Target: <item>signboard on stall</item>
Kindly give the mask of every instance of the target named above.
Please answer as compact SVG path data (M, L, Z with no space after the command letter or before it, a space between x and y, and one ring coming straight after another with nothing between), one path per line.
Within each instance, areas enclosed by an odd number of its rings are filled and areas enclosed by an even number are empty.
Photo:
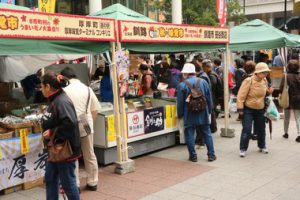
M148 109L144 110L144 127L145 133L149 133L159 131L164 129L164 107L157 107L159 108Z
M160 23L142 22L119 21L120 38L120 42L140 42L144 43L146 42L159 43L161 42L166 43L170 42L177 43L218 43L223 44L229 42L229 29L224 27L197 26L195 25L181 25Z
M28 142L30 147L30 151L26 154L21 154L21 146L19 138L15 138L3 140L0 140L0 150L1 154L0 159L0 190L13 186L21 184L26 182L31 181L44 177L45 171L46 162L48 157L47 152L43 149L42 138L41 134L33 134L28 137Z
M144 134L144 113L143 111L139 111L137 112L127 113L128 131L128 138L134 137L137 136Z
M0 9L1 14L0 17L0 38L24 38L45 39L60 40L64 39L69 40L84 40L107 41L115 41L114 20L110 19L105 19L79 16L58 14L44 13L25 11L14 11L10 10Z

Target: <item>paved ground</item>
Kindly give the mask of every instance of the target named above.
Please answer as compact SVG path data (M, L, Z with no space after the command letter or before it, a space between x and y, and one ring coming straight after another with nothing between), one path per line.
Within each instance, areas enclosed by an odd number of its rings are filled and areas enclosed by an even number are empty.
M91 192L83 191L81 196L83 200L102 199L133 199L154 200L177 199L187 200L191 199L200 200L204 199L227 200L241 199L244 200L267 200L271 199L278 200L296 200L300 199L300 144L295 142L296 134L295 121L292 119L290 126L290 138L286 140L282 138L283 131L282 120L273 124L273 136L272 141L267 133L267 143L270 153L266 155L258 152L255 141L251 141L249 149L245 158L240 158L238 148L241 125L235 121L235 114L231 119L231 128L236 129L236 137L232 138L222 138L219 134L214 134L214 138L217 160L211 163L207 162L206 150L202 149L198 151L198 163L193 163L188 161L187 149L184 145L180 145L170 148L145 156L135 159L137 171L134 173L121 176L113 173L113 166L102 167L99 174L100 180L100 187L97 192ZM41 186L32 190L22 191L6 196L0 196L0 200L40 200L45 199L45 190ZM222 127L223 119L219 119L219 127Z

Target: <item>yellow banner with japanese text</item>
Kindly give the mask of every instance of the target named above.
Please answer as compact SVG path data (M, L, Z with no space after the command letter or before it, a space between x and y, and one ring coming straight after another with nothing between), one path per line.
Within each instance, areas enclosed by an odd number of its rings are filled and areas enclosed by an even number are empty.
M20 132L20 137L21 153L24 154L25 154L29 152L28 134L28 129L24 128L26 129L21 129Z
M53 13L55 13L55 6L56 0L39 0L38 3L38 7L40 12Z
M155 23L123 21L119 21L119 32L120 42L147 42L158 43L162 42L169 43L211 43L224 44L229 42L229 29L222 27L199 26L193 25L182 25L159 23Z
M24 11L16 11L0 9L0 38L30 38L34 39L71 40L84 40L107 41L115 41L114 20L110 19L105 19L70 15L45 13Z

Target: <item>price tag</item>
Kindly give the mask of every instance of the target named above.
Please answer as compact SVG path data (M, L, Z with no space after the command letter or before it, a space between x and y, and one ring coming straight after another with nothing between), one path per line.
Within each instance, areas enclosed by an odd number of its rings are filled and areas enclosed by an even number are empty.
M116 134L114 122L114 115L109 115L107 118L107 134L108 142L112 142L116 141Z
M20 137L21 153L24 154L29 153L29 149L28 136L28 129L24 128L26 129L21 129L20 132Z
M171 107L171 111L172 115L171 113L172 117L172 125L173 129L175 127L177 127L177 114L176 105L172 105Z
M172 123L171 118L171 106L170 105L166 105L165 107L166 113L166 128L171 128L171 121Z

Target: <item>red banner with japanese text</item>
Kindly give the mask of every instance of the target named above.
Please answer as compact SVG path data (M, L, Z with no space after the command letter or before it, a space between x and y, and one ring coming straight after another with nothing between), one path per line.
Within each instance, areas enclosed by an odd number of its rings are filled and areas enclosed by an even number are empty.
M223 27L224 27L226 23L227 13L227 1L225 0L216 0L217 18L218 16L220 26Z
M34 39L71 40L84 40L107 41L115 41L115 27L113 19L106 19L80 16L72 15L56 14L35 12L25 11L18 11L12 10L0 9L0 37L5 38L30 38Z
M119 36L120 42L147 42L158 43L162 42L167 43L218 43L223 44L229 42L229 28L214 27L208 26L186 25L169 24L163 23L141 22L125 21L119 20Z

